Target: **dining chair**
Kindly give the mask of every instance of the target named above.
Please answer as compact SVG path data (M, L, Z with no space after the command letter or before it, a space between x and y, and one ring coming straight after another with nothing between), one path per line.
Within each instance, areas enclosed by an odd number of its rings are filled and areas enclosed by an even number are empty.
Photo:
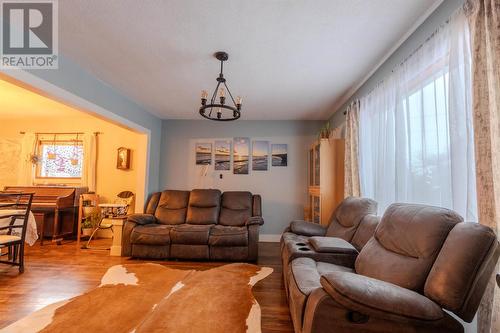
M7 223L0 223L0 249L7 248L7 253L0 253L0 257L7 256L7 260L0 260L1 263L18 266L20 274L24 272L24 249L27 226L33 198L33 193L9 192L0 192L0 220Z

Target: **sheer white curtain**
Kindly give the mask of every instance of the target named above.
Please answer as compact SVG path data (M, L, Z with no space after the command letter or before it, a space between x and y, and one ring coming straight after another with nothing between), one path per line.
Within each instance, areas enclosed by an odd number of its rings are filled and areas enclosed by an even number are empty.
M471 95L471 75L469 35L467 21L461 9L456 14L388 77L368 95L361 99L359 142L361 195L378 200L380 213L393 202L408 202L429 204L450 208L458 212L468 221L477 221Z
M17 179L18 177L17 185L21 185L30 186L33 184L34 174L34 170L35 166L31 160L32 155L35 153L37 141L37 137L36 133L26 132L21 142L21 150L19 158L19 163L18 170L12 172L17 172Z
M84 156L83 167L82 180L81 185L88 187L89 191L95 191L96 187L96 171L97 149L97 141L98 139L96 135L92 133L85 133L83 136Z

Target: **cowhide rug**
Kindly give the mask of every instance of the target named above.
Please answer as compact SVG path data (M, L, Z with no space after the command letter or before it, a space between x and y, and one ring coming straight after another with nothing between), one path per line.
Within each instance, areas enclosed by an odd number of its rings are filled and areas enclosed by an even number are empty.
M261 314L259 305L251 293L252 286L272 273L272 269L248 264L236 263L202 271L173 269L157 264L141 264L119 265L110 267L101 280L100 286L82 295L50 305L0 330L0 332L110 332L114 333L165 332L177 332L181 333L192 332L261 332Z

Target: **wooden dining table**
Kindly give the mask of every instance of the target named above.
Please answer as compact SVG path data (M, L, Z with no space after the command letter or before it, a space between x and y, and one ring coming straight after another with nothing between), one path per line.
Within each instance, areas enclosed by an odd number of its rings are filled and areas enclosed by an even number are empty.
M25 241L30 246L34 245L38 237L36 221L34 216L32 212L29 213ZM0 209L0 227L5 227L10 225L11 219L10 217L5 217L14 214L25 214L25 210L7 209ZM23 218L17 218L13 225L21 225L23 222ZM16 228L11 231L15 234L20 232L20 228ZM1 230L0 233L6 233L8 230Z

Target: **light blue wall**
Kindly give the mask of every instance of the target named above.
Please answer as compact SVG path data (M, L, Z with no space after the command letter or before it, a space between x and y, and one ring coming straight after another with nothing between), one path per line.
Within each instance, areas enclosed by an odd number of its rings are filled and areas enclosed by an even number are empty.
M315 121L255 121L217 122L206 120L163 120L161 159L161 188L168 189L219 188L223 191L230 190L242 190L261 195L263 200L263 214L265 223L261 230L261 234L279 236L292 219L303 218L303 209L307 201L307 157L308 148L317 137L318 131L323 122ZM268 171L250 171L250 175L235 175L230 171L215 171L213 164L205 168L195 165L195 142L213 142L217 139L225 139L232 140L233 137L248 137L252 140L266 140L272 143L288 143L288 167L269 167Z
M345 121L345 117L343 113L346 109L349 103L354 99L358 99L367 94L380 82L389 75L394 68L401 63L429 37L437 30L439 26L445 22L459 7L463 5L464 0L444 0L442 4L426 19L404 43L380 66L377 70L353 95L346 103L336 110L330 119L333 127L337 127Z
M149 132L150 138L149 146L150 154L149 166L147 171L148 175L147 192L152 192L158 190L159 182L159 156L161 140L161 120L149 113L143 108L98 79L94 76L75 63L61 55L59 57L59 69L55 70L30 70L29 73L63 90L79 97L108 111L109 113L100 115L136 129L141 128ZM4 71L7 75L15 73L16 70ZM34 87L37 88L44 90L42 87Z

